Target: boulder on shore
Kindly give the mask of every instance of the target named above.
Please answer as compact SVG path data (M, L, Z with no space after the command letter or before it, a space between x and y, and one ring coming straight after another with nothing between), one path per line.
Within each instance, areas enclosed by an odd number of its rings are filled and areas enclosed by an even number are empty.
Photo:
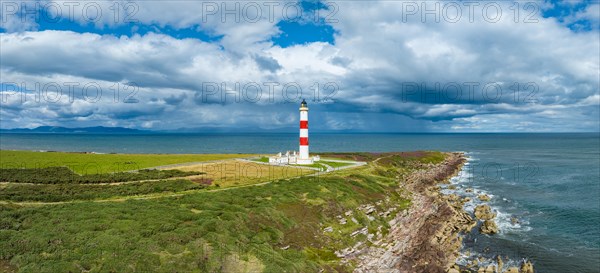
M478 197L480 200L486 202L486 201L490 201L492 199L486 194L480 194Z
M504 263L500 255L499 254L496 258L497 263L498 267L498 268L496 273L501 273L502 269L504 265Z
M520 272L523 273L534 273L534 271L532 263L528 261L521 263Z
M494 220L485 220L481 226L480 227L480 232L483 234L494 234L498 233L498 228Z
M482 205L478 205L475 209L474 211L475 217L481 220L490 220L496 217L496 214L492 212L490 206L486 204Z
M488 265L487 267L480 267L477 272L480 273L496 273L496 267L492 265Z

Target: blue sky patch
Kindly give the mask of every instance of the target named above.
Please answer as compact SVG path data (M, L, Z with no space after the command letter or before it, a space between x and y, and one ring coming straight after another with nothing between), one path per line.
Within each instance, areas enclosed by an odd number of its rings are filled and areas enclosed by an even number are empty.
M275 45L278 45L284 48L287 47L300 44L305 44L315 42L326 42L334 45L334 37L335 31L333 27L325 24L306 23L300 22L282 21L277 24L282 33L278 36L271 38Z

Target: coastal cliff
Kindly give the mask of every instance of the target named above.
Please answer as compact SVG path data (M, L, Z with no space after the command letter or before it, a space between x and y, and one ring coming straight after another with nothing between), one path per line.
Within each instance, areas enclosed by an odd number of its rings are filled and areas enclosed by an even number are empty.
M446 272L452 273L471 272L500 273L500 272L525 273L534 272L531 262L522 262L520 269L513 267L502 270L502 258L498 258L497 266L478 267L477 262L472 260L468 266L460 266L454 263L460 254L462 246L462 234L471 232L477 225L479 219L484 221L481 225L482 233L497 233L497 228L493 221L494 215L485 207L473 217L462 208L469 198L462 198L454 194L442 195L439 184L448 183L449 179L457 175L466 161L464 154L460 153L447 153L443 163L428 166L411 174L402 181L403 185L412 195L412 205L405 213L399 214L390 223L390 232L379 245L373 245L364 251L357 258L357 266L354 272L360 273L377 272L395 273L406 272L421 272L425 273Z

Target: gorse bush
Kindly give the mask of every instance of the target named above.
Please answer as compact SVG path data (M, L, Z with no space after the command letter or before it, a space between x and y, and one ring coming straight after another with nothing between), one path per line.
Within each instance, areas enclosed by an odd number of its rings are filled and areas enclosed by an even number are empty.
M67 167L50 167L46 168L26 169L0 169L0 182L32 183L51 184L68 183L109 183L146 180L163 179L178 177L183 177L204 174L201 172L189 172L178 170L141 170L134 172L124 172L101 174L88 174L80 175L75 173Z

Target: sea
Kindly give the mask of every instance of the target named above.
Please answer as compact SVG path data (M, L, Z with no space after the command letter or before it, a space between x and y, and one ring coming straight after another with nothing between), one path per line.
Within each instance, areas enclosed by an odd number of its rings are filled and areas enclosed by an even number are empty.
M471 256L483 256L492 258L499 254L508 257L508 263L518 263L521 258L526 257L534 263L537 272L600 272L600 133L536 133L404 134L367 134L311 133L310 138L311 152L380 152L426 150L457 151L465 152L469 159L462 172L450 182L456 185L455 193L467 196L471 194L473 201L466 204L467 210L472 210L479 202L476 196L483 193L493 197L489 203L496 212L500 232L494 236L482 235L475 232L464 237L465 247ZM238 133L234 134L136 134L132 135L92 134L0 134L0 149L7 150L64 151L111 153L247 153L273 154L282 151L297 149L298 139L297 134L283 134Z

